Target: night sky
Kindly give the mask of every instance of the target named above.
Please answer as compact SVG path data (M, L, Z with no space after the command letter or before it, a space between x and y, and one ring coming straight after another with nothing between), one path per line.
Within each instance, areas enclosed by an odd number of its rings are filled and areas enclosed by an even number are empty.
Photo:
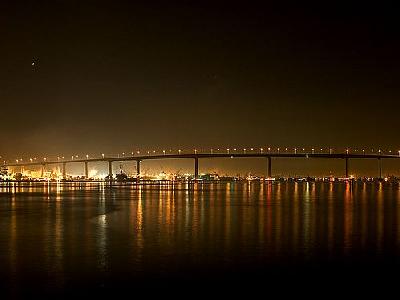
M276 4L272 2L235 2L175 1L69 1L0 1L0 96L2 125L0 129L0 156L13 158L20 156L116 153L138 149L285 146L348 147L379 147L396 150L400 148L398 136L400 48L397 10L384 4L369 6L364 2L334 6L333 2L321 4Z

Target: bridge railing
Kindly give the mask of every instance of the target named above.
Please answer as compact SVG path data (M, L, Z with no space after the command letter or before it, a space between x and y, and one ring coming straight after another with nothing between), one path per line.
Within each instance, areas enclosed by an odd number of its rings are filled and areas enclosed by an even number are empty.
M72 155L66 155L38 157L33 157L27 158L21 157L13 159L2 159L3 165L12 164L41 163L45 164L48 161L55 162L71 161L78 160L76 161L95 159L120 158L125 158L139 156L182 155L187 154L273 154L330 154L334 155L335 154L382 155L398 155L400 158L400 150L385 149L377 148L354 148L308 147L272 147L267 146L263 147L250 147L198 148L183 148L173 149L169 148L161 149L144 150L138 149L131 151L116 153L87 154L83 155L76 154Z

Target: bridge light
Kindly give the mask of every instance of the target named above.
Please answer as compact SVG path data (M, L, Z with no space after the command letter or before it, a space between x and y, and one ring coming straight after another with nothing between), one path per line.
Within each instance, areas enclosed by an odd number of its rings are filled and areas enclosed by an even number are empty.
M19 161L17 158L16 161L17 165Z
M314 154L315 149L314 148L310 149L312 150L312 154Z
M89 159L89 155L87 153L86 158L87 159Z
M237 149L235 148L232 150L237 151Z
M398 152L398 153L400 157L400 149Z
M140 151L137 151L137 154L140 154Z
M164 150L162 151L165 156L166 152L166 151Z
M264 149L262 147L261 149L260 147L260 151L262 154Z
M251 151L255 150L253 149L255 148L250 148Z
M268 151L272 150L270 149L272 148L268 147Z
M349 154L349 149L346 149L346 154Z
M363 154L365 154L365 149L362 150Z
M230 150L228 147L227 150L226 148L228 155L230 151Z
M34 159L30 158L30 162L33 162L33 160Z
M330 154L332 154L332 148L330 148L329 151Z
M280 148L277 148L278 154L280 152Z
M246 153L246 148L245 149L244 147L243 152Z
M45 157L44 160L45 161L48 159Z
M297 148L294 148L294 153L297 154Z
M289 148L285 148L285 151L289 150L287 149Z
M180 155L182 150L180 149L179 149L178 152Z
M106 157L105 156L104 152L102 155L102 158Z

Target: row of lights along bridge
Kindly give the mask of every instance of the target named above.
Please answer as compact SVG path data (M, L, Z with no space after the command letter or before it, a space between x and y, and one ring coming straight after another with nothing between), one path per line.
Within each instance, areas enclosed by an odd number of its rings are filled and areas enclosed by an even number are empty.
M116 158L131 156L150 155L157 155L164 154L162 155L175 154L195 154L206 153L210 154L227 153L227 154L234 153L241 153L245 154L250 153L258 153L262 154L275 153L280 153L284 152L297 154L298 153L309 153L313 154L318 153L327 153L331 154L338 153L360 153L364 154L371 153L376 153L381 154L385 153L391 155L398 154L400 157L400 150L396 151L389 150L383 151L380 149L376 150L372 149L369 151L364 149L360 150L356 149L344 149L344 151L336 150L332 148L313 148L309 149L305 148L274 148L269 147L265 148L245 148L241 149L235 148L227 148L223 149L219 148L212 148L208 150L197 149L187 150L177 149L179 150L160 150L162 151L152 150L142 151L138 150L130 152L117 154L116 156L110 155L109 157ZM58 156L56 160L61 161L68 159L70 157ZM78 155L72 155L71 160L79 159L83 158ZM28 161L32 163L39 160L36 158L30 158ZM17 164L25 161L21 158L15 160ZM104 158L108 157L103 153L100 157ZM43 161L45 162L49 159L44 156ZM91 157L87 154L84 158L88 159ZM5 165L8 161L3 161Z

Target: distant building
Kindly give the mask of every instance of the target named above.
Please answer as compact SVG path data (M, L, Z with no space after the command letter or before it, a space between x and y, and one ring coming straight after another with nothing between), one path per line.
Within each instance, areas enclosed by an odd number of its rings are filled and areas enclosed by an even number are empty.
M218 174L214 173L213 174L207 173L208 174L204 174L200 175L200 179L206 181L212 181L219 180L219 178Z
M1 166L0 169L0 175L4 175L4 176L8 174L8 168L4 166Z

